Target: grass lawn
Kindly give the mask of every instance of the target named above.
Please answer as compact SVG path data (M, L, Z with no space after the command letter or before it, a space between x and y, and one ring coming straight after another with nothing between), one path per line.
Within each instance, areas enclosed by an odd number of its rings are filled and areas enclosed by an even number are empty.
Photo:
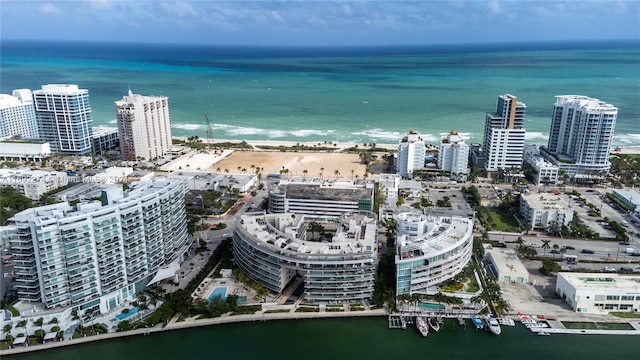
M492 230L498 231L511 232L521 232L519 224L512 214L504 211L498 208L487 208L488 212L492 219L491 224Z
M640 318L640 313L630 312L610 312L611 315L621 318Z

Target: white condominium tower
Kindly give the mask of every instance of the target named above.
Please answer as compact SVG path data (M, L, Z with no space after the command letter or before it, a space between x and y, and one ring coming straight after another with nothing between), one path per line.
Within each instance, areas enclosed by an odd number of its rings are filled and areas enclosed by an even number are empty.
M505 169L513 167L521 167L523 158L523 154L525 134L524 124L526 109L526 105L518 101L517 97L508 94L498 96L497 107L495 112L486 113L484 136L483 150L485 158L485 169L489 175L499 169Z
M550 128L549 140L547 150L556 158L560 158L562 163L572 162L574 166L567 166L565 170L575 177L603 171L608 171L611 165L609 161L609 153L617 117L618 109L612 105L591 97L572 95L557 96Z
M450 172L452 176L460 176L468 173L468 169L469 147L459 135L456 130L452 130L447 136L442 138L440 144L438 158L438 164L440 169Z
M79 89L77 85L67 84L50 84L42 86L40 90L35 90L33 94L39 133L42 140L50 143L51 151L65 155L86 155L92 153L92 121L88 89Z
M182 259L190 244L186 226L185 200L186 184L181 181L142 181L134 183L124 194L119 183L103 194L103 204L97 201L82 203L72 206L65 202L25 210L10 218L8 238L14 256L16 289L19 300L35 303L42 303L46 309L71 307L85 309L92 308L102 313L108 312L130 300L156 276L164 272L162 268Z
M396 161L396 174L400 175L405 178L411 178L414 170L423 169L425 160L425 144L422 138L415 130L412 130L403 137L398 146L398 151Z
M146 96L134 94L129 90L128 94L121 100L115 102L117 115L118 130L120 135L120 143L122 158L126 160L137 160L138 158L146 160L153 160L163 156L170 150L172 144L168 98L164 96Z
M13 91L12 95L0 94L0 138L12 136L18 136L27 139L39 139L35 110L31 91L27 89L19 89Z

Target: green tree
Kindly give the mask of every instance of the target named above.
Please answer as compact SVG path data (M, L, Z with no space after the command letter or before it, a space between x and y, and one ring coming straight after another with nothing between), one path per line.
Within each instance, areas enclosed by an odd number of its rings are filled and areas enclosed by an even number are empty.
M546 275L551 275L552 273L556 273L560 271L561 271L561 266L556 262L550 259L546 258L542 260L542 267L538 270L542 273Z
M5 335L6 333L6 339L9 341L11 341L11 336L12 324L10 323L6 323L8 324L5 324L2 330Z
M541 246L544 251L543 257L544 255L546 258L546 252L549 248L550 250L550 240L546 239L544 239L540 242L542 242L542 246Z

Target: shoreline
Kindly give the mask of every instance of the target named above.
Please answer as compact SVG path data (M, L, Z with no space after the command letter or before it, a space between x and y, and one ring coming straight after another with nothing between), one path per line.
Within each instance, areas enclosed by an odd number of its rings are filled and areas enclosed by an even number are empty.
M215 318L192 320L187 320L180 322L169 322L165 327L159 328L157 327L145 329L139 329L95 335L92 336L29 346L25 347L23 346L2 350L0 355L5 356L43 351L50 349L54 349L81 344L137 336L147 336L156 333L161 333L170 331L219 325L252 322L281 321L337 318L365 318L382 317L389 316L385 309L378 309L376 310L366 310L355 312L338 312L308 313L302 312L241 315L233 316L224 316Z
M211 138L208 142L212 144L216 143L233 142L245 142L250 145L255 146L282 146L291 147L297 145L303 145L311 147L316 146L331 146L332 144L336 144L335 149L341 151L352 147L365 148L364 143L344 142L335 142L329 141L325 143L324 141L300 141L278 140L254 140L232 139L221 139ZM627 146L612 146L610 150L610 154L640 154L640 145L631 145ZM383 148L391 150L397 150L398 143L373 143L378 148ZM428 150L430 146L434 150L438 150L438 144L424 142ZM171 138L186 141L188 137L182 136L174 136ZM204 143L207 143L207 139L198 138ZM260 149L254 149L248 151L260 151ZM309 152L313 152L313 150L309 150Z

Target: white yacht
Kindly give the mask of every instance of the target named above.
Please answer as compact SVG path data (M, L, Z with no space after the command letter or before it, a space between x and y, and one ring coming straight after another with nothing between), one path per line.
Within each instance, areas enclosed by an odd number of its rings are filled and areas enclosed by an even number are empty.
M501 327L497 319L494 314L490 314L485 317L485 321L490 332L491 331L494 335L499 335L501 332Z

